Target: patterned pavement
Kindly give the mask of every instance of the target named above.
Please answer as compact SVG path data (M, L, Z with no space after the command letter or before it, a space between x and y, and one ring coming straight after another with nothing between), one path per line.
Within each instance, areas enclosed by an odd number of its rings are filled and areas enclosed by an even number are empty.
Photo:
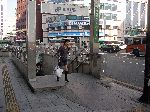
M40 91L36 93L32 93L21 75L17 70L9 58L5 58L5 64L6 64L9 71L9 73L11 81L17 101L19 104L21 111L22 112L150 112L150 105L143 104L139 103L137 99L141 96L142 93L116 84L107 79L100 80L96 79L89 75L79 74L73 74L69 75L69 78L70 82L60 89L56 91ZM0 91L0 107L4 108L5 107L4 102L4 94L3 87L4 86L0 85L0 89L3 91ZM0 72L0 83L2 83L2 76ZM4 64L1 64L1 70L3 65ZM1 112L5 112L3 109ZM0 63L2 63L1 60ZM51 79L54 80L56 79ZM65 79L60 79L63 80Z

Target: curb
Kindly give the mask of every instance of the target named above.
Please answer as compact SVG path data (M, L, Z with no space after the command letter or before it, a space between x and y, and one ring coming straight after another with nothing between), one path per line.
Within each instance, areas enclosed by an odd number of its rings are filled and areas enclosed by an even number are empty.
M106 77L106 78L119 85L124 86L128 88L133 89L138 91L143 92L143 88L136 86L135 86L131 84L130 84L117 80L110 77Z

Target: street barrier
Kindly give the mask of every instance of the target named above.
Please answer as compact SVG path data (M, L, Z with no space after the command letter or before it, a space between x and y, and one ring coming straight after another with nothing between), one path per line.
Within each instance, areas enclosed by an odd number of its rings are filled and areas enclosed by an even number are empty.
M6 112L20 112L19 104L17 102L15 94L13 89L9 75L9 74L6 64L2 69L3 83L4 88L4 92L6 107Z

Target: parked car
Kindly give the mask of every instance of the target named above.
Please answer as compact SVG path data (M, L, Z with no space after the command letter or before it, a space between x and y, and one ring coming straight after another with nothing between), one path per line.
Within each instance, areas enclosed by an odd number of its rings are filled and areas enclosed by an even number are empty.
M101 44L101 49L100 47L101 51L105 52L106 51L110 53L116 52L120 51L120 49L118 45L110 44L103 44L102 46Z

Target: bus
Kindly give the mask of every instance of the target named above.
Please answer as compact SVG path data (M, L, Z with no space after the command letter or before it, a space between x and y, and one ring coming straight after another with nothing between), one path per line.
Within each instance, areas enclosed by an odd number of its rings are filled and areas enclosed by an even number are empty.
M140 54L143 55L145 55L146 45L146 36L137 36L135 37L126 37L125 40L126 45L127 43L126 52L128 53L132 53L136 56L140 56Z

